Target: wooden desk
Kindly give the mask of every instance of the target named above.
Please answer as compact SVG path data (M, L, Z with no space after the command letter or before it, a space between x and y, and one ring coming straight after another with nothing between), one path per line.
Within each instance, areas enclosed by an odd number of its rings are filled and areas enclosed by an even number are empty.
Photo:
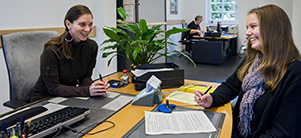
M198 39L203 39L201 38L208 39L233 39L237 38L237 34L232 34L235 36L231 37L214 37L206 36L202 37L198 35L194 35L193 38Z
M113 138L121 137L125 134L141 120L144 116L144 111L150 111L155 108L156 105L152 107L142 106L135 106L131 104L129 104L107 120L114 122L116 126L113 128L104 132L99 133L94 135L86 135L83 137L88 138L96 137ZM232 129L232 112L231 105L232 104L228 103L223 106L217 108L207 109L206 110L215 112L219 112L224 113L226 114L221 133L220 138L226 138L231 137ZM135 91L134 86L134 84L129 84L129 85L123 88L119 89L110 89L110 91L113 91L123 93L133 94L137 95L140 91ZM217 87L219 84L215 83L198 81L190 80L185 80L185 84L190 83L201 84L209 86ZM170 101L171 104L175 104L179 106L183 106L191 108L195 108L202 109L202 107L182 103L174 101ZM121 71L120 73L116 73L104 78L104 80L119 79L122 75ZM101 124L95 128L91 131L89 132L95 132L103 129L111 125L112 124L108 124L104 123L105 124ZM171 90L175 90L173 89L162 89L163 92L167 92L168 94ZM165 97L168 95L162 95Z

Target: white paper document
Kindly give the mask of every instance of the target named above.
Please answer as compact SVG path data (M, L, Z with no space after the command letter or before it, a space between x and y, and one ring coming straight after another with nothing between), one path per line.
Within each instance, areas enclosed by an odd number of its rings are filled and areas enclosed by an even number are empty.
M139 77L149 72L154 72L167 71L171 71L175 69L171 68L161 68L159 69L137 69L130 71L137 77Z
M194 94L185 92L177 91L174 92L170 94L170 95L166 97L166 99L171 100L177 101L190 104L194 105L198 105L197 104L194 99Z
M216 131L216 129L208 118L203 111L182 111L174 112L170 113L152 112L145 111L145 128L146 134L152 135L167 134L171 134L192 133L203 133L212 132Z

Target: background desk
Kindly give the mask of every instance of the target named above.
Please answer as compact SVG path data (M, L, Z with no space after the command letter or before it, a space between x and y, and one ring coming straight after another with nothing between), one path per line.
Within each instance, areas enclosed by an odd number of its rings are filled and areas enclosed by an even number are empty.
M223 63L224 57L228 55L237 55L237 35L232 36L234 37L204 37L204 39L202 40L198 39L194 39L192 42L192 58L194 61L195 62L204 63L215 64L219 64Z
M85 135L84 138L101 137L121 137L125 134L141 120L144 116L144 111L150 111L154 109L156 105L152 107L142 106L135 106L131 104L129 104L118 112L108 119L106 119L113 122L117 125L115 127L111 129L101 133L93 135ZM207 109L205 109L209 111L225 113L226 115L222 129L221 133L220 138L226 138L231 137L232 129L232 111L230 103L228 103L223 106L217 107L218 108ZM112 91L137 95L140 91L135 91L134 86L134 84L132 84L120 89L110 89L110 91ZM185 80L185 84L190 83L201 84L209 86L217 87L219 84L215 83L198 81L189 80ZM179 102L174 101L170 101L171 104L175 104L179 106L182 106L191 108L202 109L202 107L198 106L191 105ZM120 73L116 73L104 78L104 80L119 79L122 75L121 71ZM91 131L91 132L95 132L99 130L103 129L109 126L111 124L101 124ZM167 94L174 89L162 89L162 91L167 93ZM168 95L164 95L165 98Z

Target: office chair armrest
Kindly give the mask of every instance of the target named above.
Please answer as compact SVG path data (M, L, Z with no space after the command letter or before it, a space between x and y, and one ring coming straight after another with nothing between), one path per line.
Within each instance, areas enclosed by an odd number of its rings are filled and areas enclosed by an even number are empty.
M29 103L27 102L16 100L9 100L11 101L4 102L3 105L10 108L15 109L19 107L21 107Z

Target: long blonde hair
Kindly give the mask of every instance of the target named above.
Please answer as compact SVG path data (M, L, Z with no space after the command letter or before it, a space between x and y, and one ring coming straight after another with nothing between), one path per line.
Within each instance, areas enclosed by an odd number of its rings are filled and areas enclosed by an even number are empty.
M284 10L277 6L273 5L267 5L262 7L252 9L248 14L255 13L257 16L259 21L260 37L260 44L263 48L263 53L257 50L251 48L250 40L248 40L247 51L247 55L245 63L238 71L238 78L242 81L248 72L249 68L257 56L262 54L262 64L258 67L263 69L263 78L266 84L268 89L272 91L277 87L287 70L288 65L295 59L300 59L300 54L294 43L292 35L292 29L290 21L287 15Z

